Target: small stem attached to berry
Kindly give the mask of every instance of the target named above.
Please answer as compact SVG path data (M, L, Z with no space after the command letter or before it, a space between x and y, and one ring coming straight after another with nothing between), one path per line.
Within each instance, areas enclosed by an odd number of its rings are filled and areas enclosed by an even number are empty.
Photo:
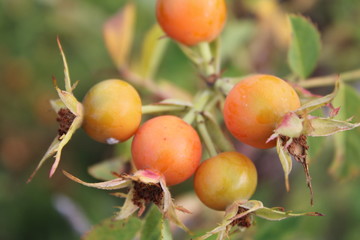
M146 105L142 106L142 114L158 114L166 112L175 112L184 111L188 109L190 107L186 106L182 106L161 104L153 104L151 105Z
M194 103L194 107L182 118L183 120L191 125L194 121L198 113L204 111L205 106L207 105L209 100L213 97L213 91L209 89L206 89L203 91L195 98Z
M214 143L213 142L207 128L205 124L205 119L201 113L198 113L196 117L198 132L199 130L200 135L204 142L210 156L211 157L213 157L217 155L218 154Z
M203 42L198 44L198 48L201 56L202 56L203 60L203 62L201 65L201 70L205 76L206 77L208 77L214 74L216 74L216 70L214 65L213 62L213 58L211 50L208 42Z
M234 146L232 142L225 136L223 131L218 123L209 112L204 112L203 115L207 129L211 129L210 133L209 131L210 136L214 143L221 152L227 152L236 151Z
M219 78L216 82L214 88L220 92L225 96L229 95L228 94L237 82L240 82L238 81L234 81L234 79L226 78ZM240 79L235 79L238 80Z

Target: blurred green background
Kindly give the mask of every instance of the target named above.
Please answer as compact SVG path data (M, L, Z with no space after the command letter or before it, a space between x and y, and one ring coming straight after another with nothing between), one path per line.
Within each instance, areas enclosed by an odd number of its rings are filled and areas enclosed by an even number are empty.
M113 216L114 206L122 204L120 200L103 191L87 188L69 180L58 170L52 179L48 180L49 163L44 166L30 184L25 183L57 132L56 114L51 110L49 100L57 97L51 81L52 76L56 77L62 87L63 67L55 37L60 37L68 62L72 81L81 80L74 94L81 99L92 85L104 79L120 77L105 47L102 32L102 25L128 1L98 0L1 0L0 5L0 106L0 240L33 239L78 239L82 233L101 220ZM313 76L326 75L360 68L360 0L290 0L276 1L268 0L275 8L267 7L263 0L253 1L228 0L229 19L223 34L224 47L223 52L225 76L238 76L254 72L271 73L285 78L290 72L286 59L286 39L275 15L277 10L303 14L311 18L321 32L323 46L319 64ZM285 192L281 167L274 150L257 150L238 144L238 148L253 159L259 171L259 182L257 191L253 198L260 200L267 206L280 206L296 211L317 211L323 213L325 217L306 217L290 219L279 222L257 221L257 225L250 230L246 237L260 239L358 239L360 218L360 197L359 178L353 178L347 181L336 180L327 173L333 156L331 139L327 139L322 147L328 149L312 161L311 170L315 195L315 205L310 207L308 190L305 183L305 177L301 166L295 163L290 179L292 188L289 194ZM84 180L95 181L87 172L87 167L113 156L115 148L94 142L80 130L75 135L70 144L65 147L59 169L65 169ZM194 92L201 84L194 68L172 41L167 47L156 78L170 80L181 88ZM154 10L155 0L134 0L137 8L135 38L133 55L138 54L145 33L155 22ZM204 208L209 220L202 218L204 222L190 221L194 228L213 227L219 218L211 219L213 212ZM191 191L191 179L185 183L172 189L176 196ZM328 93L332 88L319 88L313 90L318 93ZM147 95L142 101L149 103L155 100ZM360 111L353 114L359 121ZM360 156L355 160L360 162Z

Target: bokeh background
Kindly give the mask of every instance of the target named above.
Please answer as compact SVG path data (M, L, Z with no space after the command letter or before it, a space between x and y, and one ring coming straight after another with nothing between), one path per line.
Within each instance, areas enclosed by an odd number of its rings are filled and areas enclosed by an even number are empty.
M49 163L44 166L30 184L25 183L57 132L56 114L51 110L49 100L57 97L50 77L55 76L61 85L63 78L63 67L55 37L60 37L69 64L72 80L81 80L74 94L81 99L92 85L104 79L120 77L107 51L103 38L103 23L121 9L127 1L98 0L1 0L0 5L0 227L0 239L7 240L34 239L77 239L92 226L113 215L115 205L121 205L121 201L103 191L87 188L71 181L58 171L52 179L48 180ZM276 74L285 78L290 72L286 59L288 36L282 25L281 15L285 12L299 13L309 17L320 30L323 46L318 66L312 76L321 76L360 68L360 1L356 0L259 0L255 1L227 0L230 14L224 33L223 64L224 76L237 76L257 72ZM259 171L259 185L253 199L261 200L267 207L280 206L296 211L317 211L323 213L325 217L301 217L278 222L270 222L259 219L256 225L246 234L245 238L264 239L359 239L360 197L359 178L352 178L346 181L335 179L327 173L334 155L331 139L326 139L322 147L328 149L312 159L311 172L315 194L315 204L311 208L303 170L299 164L295 164L290 180L292 188L289 194L285 191L281 167L274 150L257 150L237 143L238 149L253 159ZM115 147L97 143L89 139L81 129L64 149L60 167L85 180L96 181L87 172L88 166L122 153ZM201 85L195 69L172 41L167 47L156 78L168 80L193 94ZM214 226L220 215L202 206L191 197L191 179L180 186L172 188L173 194L179 198L186 194L191 210L195 211L194 217L187 220L190 228L207 230ZM154 8L155 0L134 0L137 10L133 56L139 53L145 32L155 23ZM143 98L146 104L155 100L145 91ZM331 88L312 89L317 93L329 93ZM352 113L360 121L360 111ZM180 231L178 238L184 238ZM356 160L360 162L360 154Z

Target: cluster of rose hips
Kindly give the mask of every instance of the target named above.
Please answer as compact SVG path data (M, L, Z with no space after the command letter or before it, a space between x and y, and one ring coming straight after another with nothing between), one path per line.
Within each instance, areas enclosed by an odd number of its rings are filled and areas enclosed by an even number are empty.
M120 174L118 179L96 184L85 183L69 174L65 173L70 178L85 185L110 190L131 186L129 201L123 205L128 210L118 218L125 218L139 208L141 213L145 205L149 200L160 206L165 214L172 215L167 187L178 184L194 175L194 189L200 200L207 206L213 209L223 211L235 202L239 204L245 203L252 197L257 185L257 171L252 161L244 155L235 151L223 151L219 153L206 143L208 136L199 135L195 129L204 121L205 107L219 94L221 87L217 83L220 79L219 73L210 68L213 59L204 59L202 74L207 74L206 79L210 93L199 109L193 106L183 118L173 115L163 115L152 118L141 125L142 113L142 104L141 99L135 88L125 81L113 79L103 81L90 88L81 104L72 94L73 86L71 85L64 54L61 50L64 61L66 90L63 91L56 87L61 100L52 102L54 109L58 111L60 126L59 134L40 163L38 169L47 158L55 154L56 159L51 174L53 174L58 165L62 148L69 140L76 129L82 127L89 136L99 142L111 144L121 143L133 137L131 146L132 164L136 171L130 174ZM257 74L246 77L236 84L227 92L222 92L223 104L216 102L216 106L220 109L227 129L237 140L254 147L262 149L271 148L277 144L278 138L271 137L280 124L297 126L303 119L295 114L290 115L301 107L299 98L293 87L283 80L274 76ZM184 46L191 47L212 41L218 37L226 21L226 8L224 0L157 0L157 20L167 36ZM205 142L209 158L201 163L203 142ZM194 122L194 114L198 121ZM294 139L300 136L294 134ZM152 195L149 191L157 192Z
M90 89L83 100L84 114L83 127L88 135L99 142L108 143L116 143L125 141L134 135L132 142L132 160L137 170L150 170L164 176L167 186L178 184L186 180L195 173L194 187L201 201L211 208L218 210L223 210L232 203L237 200L247 201L254 193L257 183L257 173L253 162L242 154L235 152L224 152L205 161L200 164L202 153L202 146L200 138L194 128L179 117L168 115L158 116L147 121L139 127L141 120L141 100L135 89L125 81L112 79L98 83ZM223 113L224 119L227 127L234 137L245 143L258 148L269 148L275 145L274 141L266 143L267 139L272 135L277 123L285 113L297 109L300 105L299 98L291 86L279 78L268 75L257 75L246 78L232 89L226 98Z

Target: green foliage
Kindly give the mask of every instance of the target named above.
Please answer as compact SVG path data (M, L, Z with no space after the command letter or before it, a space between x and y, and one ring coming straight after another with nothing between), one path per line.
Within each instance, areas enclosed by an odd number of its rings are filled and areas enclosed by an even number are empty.
M116 177L111 173L114 172L123 172L121 171L123 168L124 164L124 160L120 158L113 158L115 159L111 159L103 161L94 165L90 166L88 170L90 175L100 180L110 180Z
M333 163L331 169L331 173L338 177L354 177L360 173L360 160L359 162L360 150L359 146L360 138L360 129L358 128L351 131L343 132L338 134L334 136L335 140L335 155ZM357 122L360 118L360 96L358 92L353 88L345 84L342 84L338 94L334 101L334 106L342 106L336 119L342 119L353 118Z
M64 179L59 170L51 181L47 181L47 170L41 170L38 177L29 185L23 184L56 132L55 117L47 100L57 97L51 83L51 75L62 78L61 60L55 43L56 35L60 36L68 57L71 73L74 80L80 80L76 93L80 98L90 86L103 79L111 77L120 77L128 81L134 80L123 72L119 73L117 68L129 65L134 74L146 78L154 78L156 83L164 79L168 85L157 85L153 90L168 94L148 97L146 87L141 84L136 86L142 93L145 101L150 102L169 95L191 100L183 89L193 92L204 85L197 77L193 66L176 44L165 38L157 39L163 33L154 27L155 19L153 9L156 1L86 1L59 0L45 1L5 0L0 5L0 82L0 101L2 105L0 132L0 239L79 239L79 233L73 230L73 224L56 209L52 200L60 192L76 202L89 222L93 224L111 215L114 206L119 204L118 199L102 191L85 188ZM240 76L260 72L271 72L283 77L290 73L283 56L288 49L288 64L294 76L304 80L311 75L318 63L317 75L319 81L298 81L299 86L316 87L333 85L334 75L326 75L345 71L359 67L360 31L355 23L359 22L359 0L334 0L331 5L317 4L311 6L311 1L278 1L260 0L250 2L255 6L251 9L237 1L227 1L232 10L222 37L220 52L224 79L228 76ZM359 197L357 177L360 171L360 129L338 133L333 137L308 137L315 202L314 210L324 213L326 218L294 218L279 222L271 222L257 217L257 223L243 235L243 239L357 239L360 218ZM236 142L236 149L244 150L255 159L260 174L256 198L271 206L281 205L296 211L306 211L309 206L304 181L303 171L295 161L290 177L291 192L285 192L280 164L272 152L249 149ZM89 169L91 175L103 180L115 178L110 171L120 172L130 155L130 141L116 148L97 144L90 140L80 131L65 149L60 167L82 177L87 176L86 169L89 165L96 164ZM131 217L126 221L105 220L102 224L94 226L84 239L171 239L170 228L154 205L143 218ZM125 33L120 31L118 36L123 42L124 55L110 56L103 38L102 27L108 19L125 6L128 2L136 6L136 12L130 13ZM342 84L333 105L342 108L335 119L343 120L355 117L351 122L360 122L359 92L353 87ZM277 38L284 23L271 11L286 8L311 16L312 22L300 15L291 15L289 19L292 30L292 38L290 46L279 44ZM202 209L190 216L189 227L197 233L201 227L203 233L220 222L214 222L213 213ZM230 142L220 133L223 129L214 119L204 115L210 136L221 150L233 149ZM176 114L180 115L190 109L192 105L175 106ZM191 192L191 181L180 187ZM327 175L327 171L332 159L330 171L336 180ZM315 93L322 94L328 89L318 88ZM323 43L321 47L319 33L315 26L319 26ZM291 159L284 157L288 170ZM343 183L337 179L355 179ZM175 186L170 191L177 193L179 188ZM357 74L352 74L352 80L359 79ZM215 234L207 239L217 239ZM171 104L163 107L174 109ZM232 235L229 239L240 239ZM99 162L104 158L110 161ZM280 24L272 26L277 20ZM111 56L116 64L111 63Z
M156 24L148 31L143 42L142 51L140 59L140 64L138 72L145 79L151 79L153 78L162 59L166 49L167 43L168 45L169 40L168 38L164 38L164 34L160 27Z
M142 224L141 220L135 217L130 217L129 219L120 221L116 221L113 219L108 219L104 221L100 224L93 227L83 238L85 240L100 240L98 239L107 240L132 240L141 228Z
M153 205L147 214L144 221L140 239L143 240L171 240L172 238L168 221L164 219L163 215L155 205Z
M301 16L290 15L289 18L291 24L292 32L292 38L290 46L288 53L288 58L289 64L293 72L298 76L304 79L310 75L314 69L319 58L321 45L319 33L311 22L305 18Z

